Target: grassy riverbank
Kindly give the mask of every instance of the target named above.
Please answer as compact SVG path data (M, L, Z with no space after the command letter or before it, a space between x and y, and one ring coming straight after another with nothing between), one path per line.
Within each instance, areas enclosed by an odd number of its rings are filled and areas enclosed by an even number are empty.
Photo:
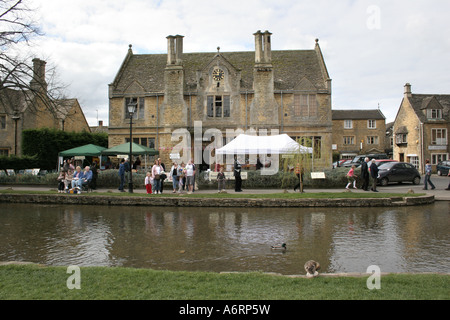
M191 194L184 193L180 194L169 191L163 194L155 194L149 195L137 192L133 193L123 192L125 193L114 192L92 192L88 193L84 192L80 195L70 195L73 196L100 196L123 197L172 197L195 198L240 198L263 199L344 199L389 198L416 197L426 195L423 193L415 193L411 194L405 193L388 193L358 192L319 192L291 193L245 193L236 193L232 192L226 193L209 193L195 192ZM0 193L19 194L57 194L56 189L47 191L41 190L15 190L12 188L8 189L0 190Z
M362 299L432 299L450 300L450 276L433 274L393 274L381 276L381 290L369 290L366 285L367 277L320 277L312 279L296 278L258 273L236 273L222 274L207 272L179 272L113 267L81 267L80 272L80 289L67 289L67 281L72 274L67 272L67 267L44 267L36 265L0 265L0 299L43 299L48 300L71 299L97 299L126 300L130 299L175 300L280 300L343 299L347 300Z

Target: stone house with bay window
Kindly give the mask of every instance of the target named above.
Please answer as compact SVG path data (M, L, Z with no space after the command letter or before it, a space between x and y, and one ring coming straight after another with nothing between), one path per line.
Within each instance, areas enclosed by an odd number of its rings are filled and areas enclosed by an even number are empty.
M434 168L441 161L448 160L450 149L448 141L450 126L450 95L428 94L412 94L411 90L411 86L408 82L404 87L404 96L395 120L393 129L394 159L400 161L404 161L414 164L423 174L426 159L429 159Z
M246 132L252 128L258 133L266 129L269 136L273 128L294 138L306 138L314 149L314 162L318 168L331 166L331 147L332 131L331 108L331 82L318 41L312 50L271 50L272 33L258 31L254 34L255 44L255 51L243 52L221 52L219 48L214 52L183 53L184 36L167 36L168 54L135 54L130 46L127 54L114 80L109 86L109 148L129 141L129 115L127 111L127 105L132 102L137 104L137 109L133 116L133 141L160 150L160 156L165 163L169 163L172 150L179 141L171 141L172 131L183 128L189 132L194 147L194 124L201 122L202 138L201 144L203 148L212 143L209 139L205 139L205 132L211 129L217 129L224 133L223 141L218 141L218 146L228 143L225 137L226 130ZM195 163L202 164L202 159L194 158Z

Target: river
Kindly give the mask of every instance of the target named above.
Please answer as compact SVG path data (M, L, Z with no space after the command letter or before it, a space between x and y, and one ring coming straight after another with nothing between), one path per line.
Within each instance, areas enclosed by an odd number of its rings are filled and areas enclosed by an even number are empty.
M370 265L378 265L382 272L450 272L450 202L440 201L428 206L385 208L302 208L290 209L200 208L122 207L94 206L2 204L0 214L0 261L27 261L49 265L108 266L117 266L171 270L208 271L259 271L286 274L304 274L303 266L306 261L312 259L320 262L323 272L365 272ZM286 252L273 251L270 246L286 243Z

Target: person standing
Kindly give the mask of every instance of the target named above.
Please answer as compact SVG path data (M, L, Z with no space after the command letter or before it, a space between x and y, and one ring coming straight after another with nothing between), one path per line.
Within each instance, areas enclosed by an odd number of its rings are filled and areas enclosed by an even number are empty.
M158 160L155 160L151 170L153 181L154 179L154 190L153 190L155 194L161 194L161 176L162 168L160 165Z
M294 186L294 193L298 188L302 194L303 192L304 173L304 169L302 165L299 163L298 162L295 168L295 173L298 179L298 183Z
M378 179L378 174L379 170L378 167L375 162L375 159L372 159L372 162L370 166L370 173L372 177L373 180L373 184L371 190L374 192L378 192L377 188L376 190Z
M218 187L218 191L219 193L225 191L226 178L224 173L223 171L223 167L221 167L217 175Z
M147 194L152 194L152 187L151 174L152 173L148 172L146 174L145 181L144 179Z
M157 159L160 167L161 172L160 175L160 194L162 194L164 189L164 180L167 178L165 165L162 161L161 158L159 158Z
M431 180L431 175L432 167L429 159L426 159L425 170L424 186L423 190L428 190L428 182L430 185L432 190L436 189L435 188L435 186Z
M178 164L175 162L173 162L173 164L170 170L169 175L172 179L173 187L173 193L176 193L178 186Z
M368 191L369 183L369 177L370 179L368 167L369 158L367 157L365 157L364 161L361 166L361 178L363 179L363 183L361 188L365 191Z
M192 162L192 160L190 160L186 166L186 183L188 194L191 194L194 186L194 166Z
M237 158L237 156L235 156L234 168L235 186L235 192L242 192L241 185L242 185L241 172L241 165Z
M90 169L92 172L92 178L91 185L91 189L96 190L98 174L98 168L97 163L98 162L94 161Z
M123 188L124 188L125 178L125 161L126 160L122 159L120 164L119 167L119 172L120 184L118 190L121 192L125 192Z

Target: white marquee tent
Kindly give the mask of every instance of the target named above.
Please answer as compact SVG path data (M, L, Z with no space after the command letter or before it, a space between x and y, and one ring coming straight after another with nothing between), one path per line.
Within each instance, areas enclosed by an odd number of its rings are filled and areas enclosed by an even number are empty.
M216 150L216 155L243 154L254 154L267 155L297 153L311 153L313 152L312 148L302 146L286 134L266 136L261 136L241 134L226 145Z

